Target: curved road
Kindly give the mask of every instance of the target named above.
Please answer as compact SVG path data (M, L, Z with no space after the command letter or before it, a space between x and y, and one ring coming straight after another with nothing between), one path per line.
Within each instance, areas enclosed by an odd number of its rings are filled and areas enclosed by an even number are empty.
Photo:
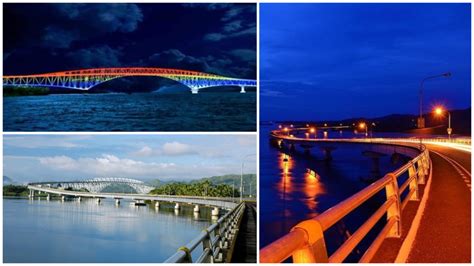
M471 263L471 257L471 153L452 149L435 145L426 145L430 151L433 167L432 181L425 208L422 215L419 227L406 262L413 263L429 263L434 262L441 263L445 262L454 263Z

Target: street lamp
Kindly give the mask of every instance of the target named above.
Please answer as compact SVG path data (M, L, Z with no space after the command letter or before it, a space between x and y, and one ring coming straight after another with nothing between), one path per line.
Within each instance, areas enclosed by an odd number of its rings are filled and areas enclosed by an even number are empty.
M241 166L241 176L240 193L240 202L242 202L243 198L242 200L243 194L242 196L243 192L243 176L244 162L246 158L251 156L255 156L257 154L248 154L242 157Z
M439 107L441 106L437 107L434 110L435 115L441 116L445 111L448 113L448 126L447 131L448 135L448 139L451 140L451 135L452 131L451 124L451 115L449 111L443 109L443 107Z
M422 108L423 102L423 86L425 81L431 79L441 77L449 77L452 75L451 72L448 72L441 74L427 77L425 78L421 81L420 90L420 99L419 112L419 116L417 124L418 128L424 128L425 126L425 122L423 116L423 106Z
M367 138L368 134L368 127L366 123L365 122L361 122L360 124L359 122L359 127L361 130L365 129L365 135Z

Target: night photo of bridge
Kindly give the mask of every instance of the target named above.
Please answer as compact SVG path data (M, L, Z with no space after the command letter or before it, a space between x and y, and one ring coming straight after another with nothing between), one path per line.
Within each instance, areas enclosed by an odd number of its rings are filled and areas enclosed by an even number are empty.
M3 67L4 131L256 131L256 4L51 4L45 4L5 4Z
M356 263L471 263L471 10L470 4L274 4L260 4L260 170L259 182L260 218L259 259L261 263L291 262L296 263Z
M256 137L251 135L206 135L188 136L166 135L9 135L4 137L3 216L3 261L8 263L233 263L256 262L256 208Z

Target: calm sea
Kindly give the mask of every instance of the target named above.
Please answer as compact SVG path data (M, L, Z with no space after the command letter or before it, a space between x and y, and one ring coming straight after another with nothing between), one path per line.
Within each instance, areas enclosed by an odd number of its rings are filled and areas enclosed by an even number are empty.
M137 207L129 205L127 201L122 201L122 205L117 207L112 200L104 200L99 206L94 200L72 201L14 199L4 198L3 203L3 248L4 262L37 262L41 263L58 262L125 262L129 263L138 262L156 263L162 262L175 253L177 249L196 237L200 232L211 224L211 216L209 208L201 208L201 213L196 216L193 212L192 207L183 208L176 214L173 205L162 204L157 212L154 207L144 206Z
M189 93L145 93L123 94L119 93L99 94L57 94L42 96L4 97L4 131L11 131L256 131L256 92L250 92L243 94L233 92L209 93L202 92L196 95Z

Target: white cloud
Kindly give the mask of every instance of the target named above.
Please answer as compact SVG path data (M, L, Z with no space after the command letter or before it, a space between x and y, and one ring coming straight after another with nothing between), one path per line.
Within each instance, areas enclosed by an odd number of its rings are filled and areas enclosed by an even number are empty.
M66 156L42 157L38 158L41 164L53 170L64 170L75 171L94 176L115 176L119 177L138 176L159 176L162 171L176 168L176 163L156 163L154 162L150 163L118 157L114 155L104 154L100 157L94 158L80 158L76 159Z
M164 144L162 148L162 152L164 155L173 156L184 155L197 154L197 152L192 146L178 142L174 141L176 142L168 142Z
M148 146L145 146L143 147L139 150L135 152L132 153L133 155L138 156L149 156L153 154L153 149Z
M59 156L49 157L39 158L40 163L44 165L52 166L54 168L61 170L74 170L78 169L79 166L75 160L67 156L62 155L64 156Z

